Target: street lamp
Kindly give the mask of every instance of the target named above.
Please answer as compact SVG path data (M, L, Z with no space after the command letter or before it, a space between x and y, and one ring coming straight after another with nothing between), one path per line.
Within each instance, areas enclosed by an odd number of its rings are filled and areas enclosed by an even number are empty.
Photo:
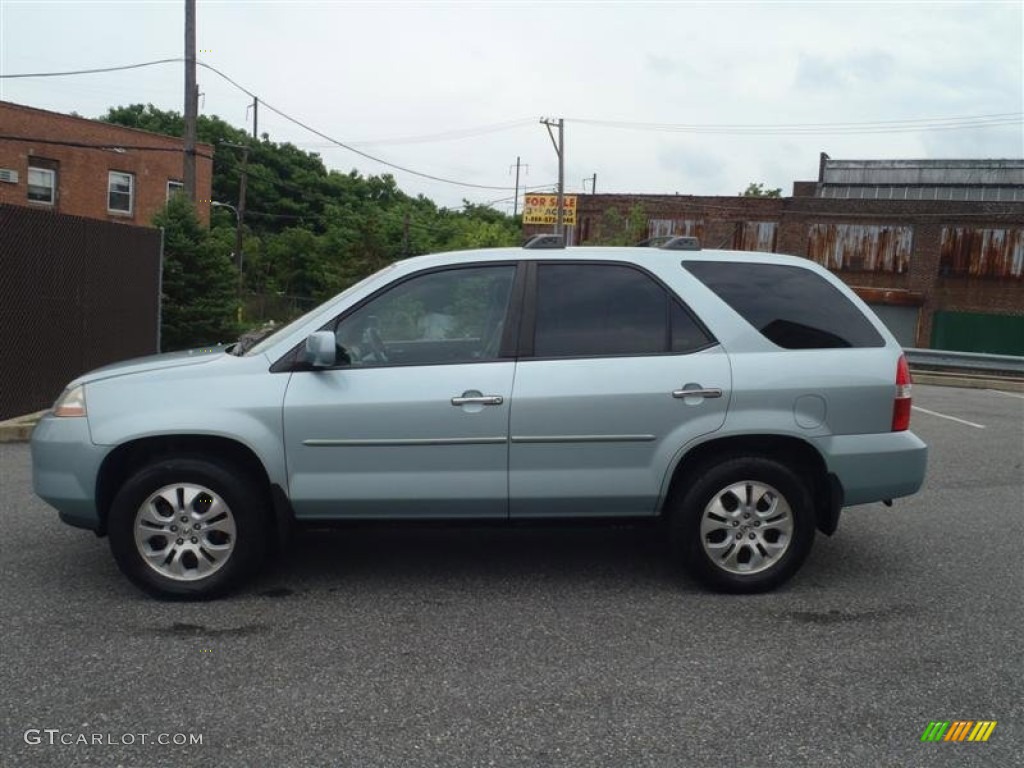
M231 204L215 201L211 201L211 206L230 209L234 213L236 220L236 254L238 274L238 294L237 321L241 324L242 318L243 292L244 288L243 275L243 254L242 250L243 232L242 228L243 222L238 208Z

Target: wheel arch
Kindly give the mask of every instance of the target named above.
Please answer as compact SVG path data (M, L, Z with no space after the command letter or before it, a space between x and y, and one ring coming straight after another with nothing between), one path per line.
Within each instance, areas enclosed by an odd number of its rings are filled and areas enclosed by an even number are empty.
M842 487L835 475L829 473L824 459L815 447L803 439L789 435L767 434L720 436L694 446L681 455L668 477L660 506L660 514L665 514L673 497L687 487L692 478L699 473L701 468L709 463L742 456L758 456L779 461L810 480L809 486L815 510L818 530L829 536L836 530L843 499Z
M154 461L174 456L206 456L229 463L245 472L259 483L261 493L265 494L274 519L268 521L281 537L290 512L283 490L271 483L269 473L260 458L249 446L226 436L178 434L139 438L119 445L105 457L97 474L96 493L96 507L100 522L97 535L106 535L110 508L117 493L127 479L144 466Z

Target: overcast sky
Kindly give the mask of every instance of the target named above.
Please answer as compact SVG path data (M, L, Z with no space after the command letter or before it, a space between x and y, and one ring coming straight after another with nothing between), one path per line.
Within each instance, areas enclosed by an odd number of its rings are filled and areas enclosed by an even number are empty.
M522 156L524 185L549 185L557 179L557 159L540 117L565 118L566 192L582 191L584 178L597 173L597 191L733 195L755 180L791 193L793 180L816 178L820 150L836 158L1024 157L1024 2L913 3L883 2L740 3L636 2L272 2L199 0L197 13L199 58L233 78L266 102L331 136L398 165L463 182L512 188L511 165ZM105 2L0 0L0 74L104 67L183 56L184 0ZM64 78L0 80L0 100L97 117L110 106L142 102L166 109L182 110L183 64L168 64L132 71ZM806 133L803 128L741 133L612 127L583 121L750 127L918 120L1017 113L1016 123L956 130L914 130L880 133ZM319 153L330 168L376 175L389 169L324 141L261 106L259 132ZM200 69L201 112L251 130L250 98L209 71ZM453 186L392 170L401 189L451 206L510 197L511 191Z

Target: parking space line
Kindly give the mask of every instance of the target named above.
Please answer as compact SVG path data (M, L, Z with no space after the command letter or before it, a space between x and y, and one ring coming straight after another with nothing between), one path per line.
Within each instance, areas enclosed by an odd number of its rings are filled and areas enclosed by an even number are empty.
M940 413L916 406L912 406L912 409L918 411L937 417L949 420L979 429L986 429L985 425L972 422L952 416Z
M1020 394L1001 390L989 389L986 391L1000 394L1020 399L1024 399L1024 394Z

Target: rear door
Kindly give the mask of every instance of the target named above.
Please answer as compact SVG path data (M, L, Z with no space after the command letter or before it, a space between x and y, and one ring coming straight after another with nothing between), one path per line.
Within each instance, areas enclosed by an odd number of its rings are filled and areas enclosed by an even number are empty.
M694 438L718 429L724 421L731 388L730 367L726 354L684 304L650 274L632 265L607 262L545 262L530 264L520 358L516 369L510 425L509 484L511 517L654 515L663 480L679 448Z

